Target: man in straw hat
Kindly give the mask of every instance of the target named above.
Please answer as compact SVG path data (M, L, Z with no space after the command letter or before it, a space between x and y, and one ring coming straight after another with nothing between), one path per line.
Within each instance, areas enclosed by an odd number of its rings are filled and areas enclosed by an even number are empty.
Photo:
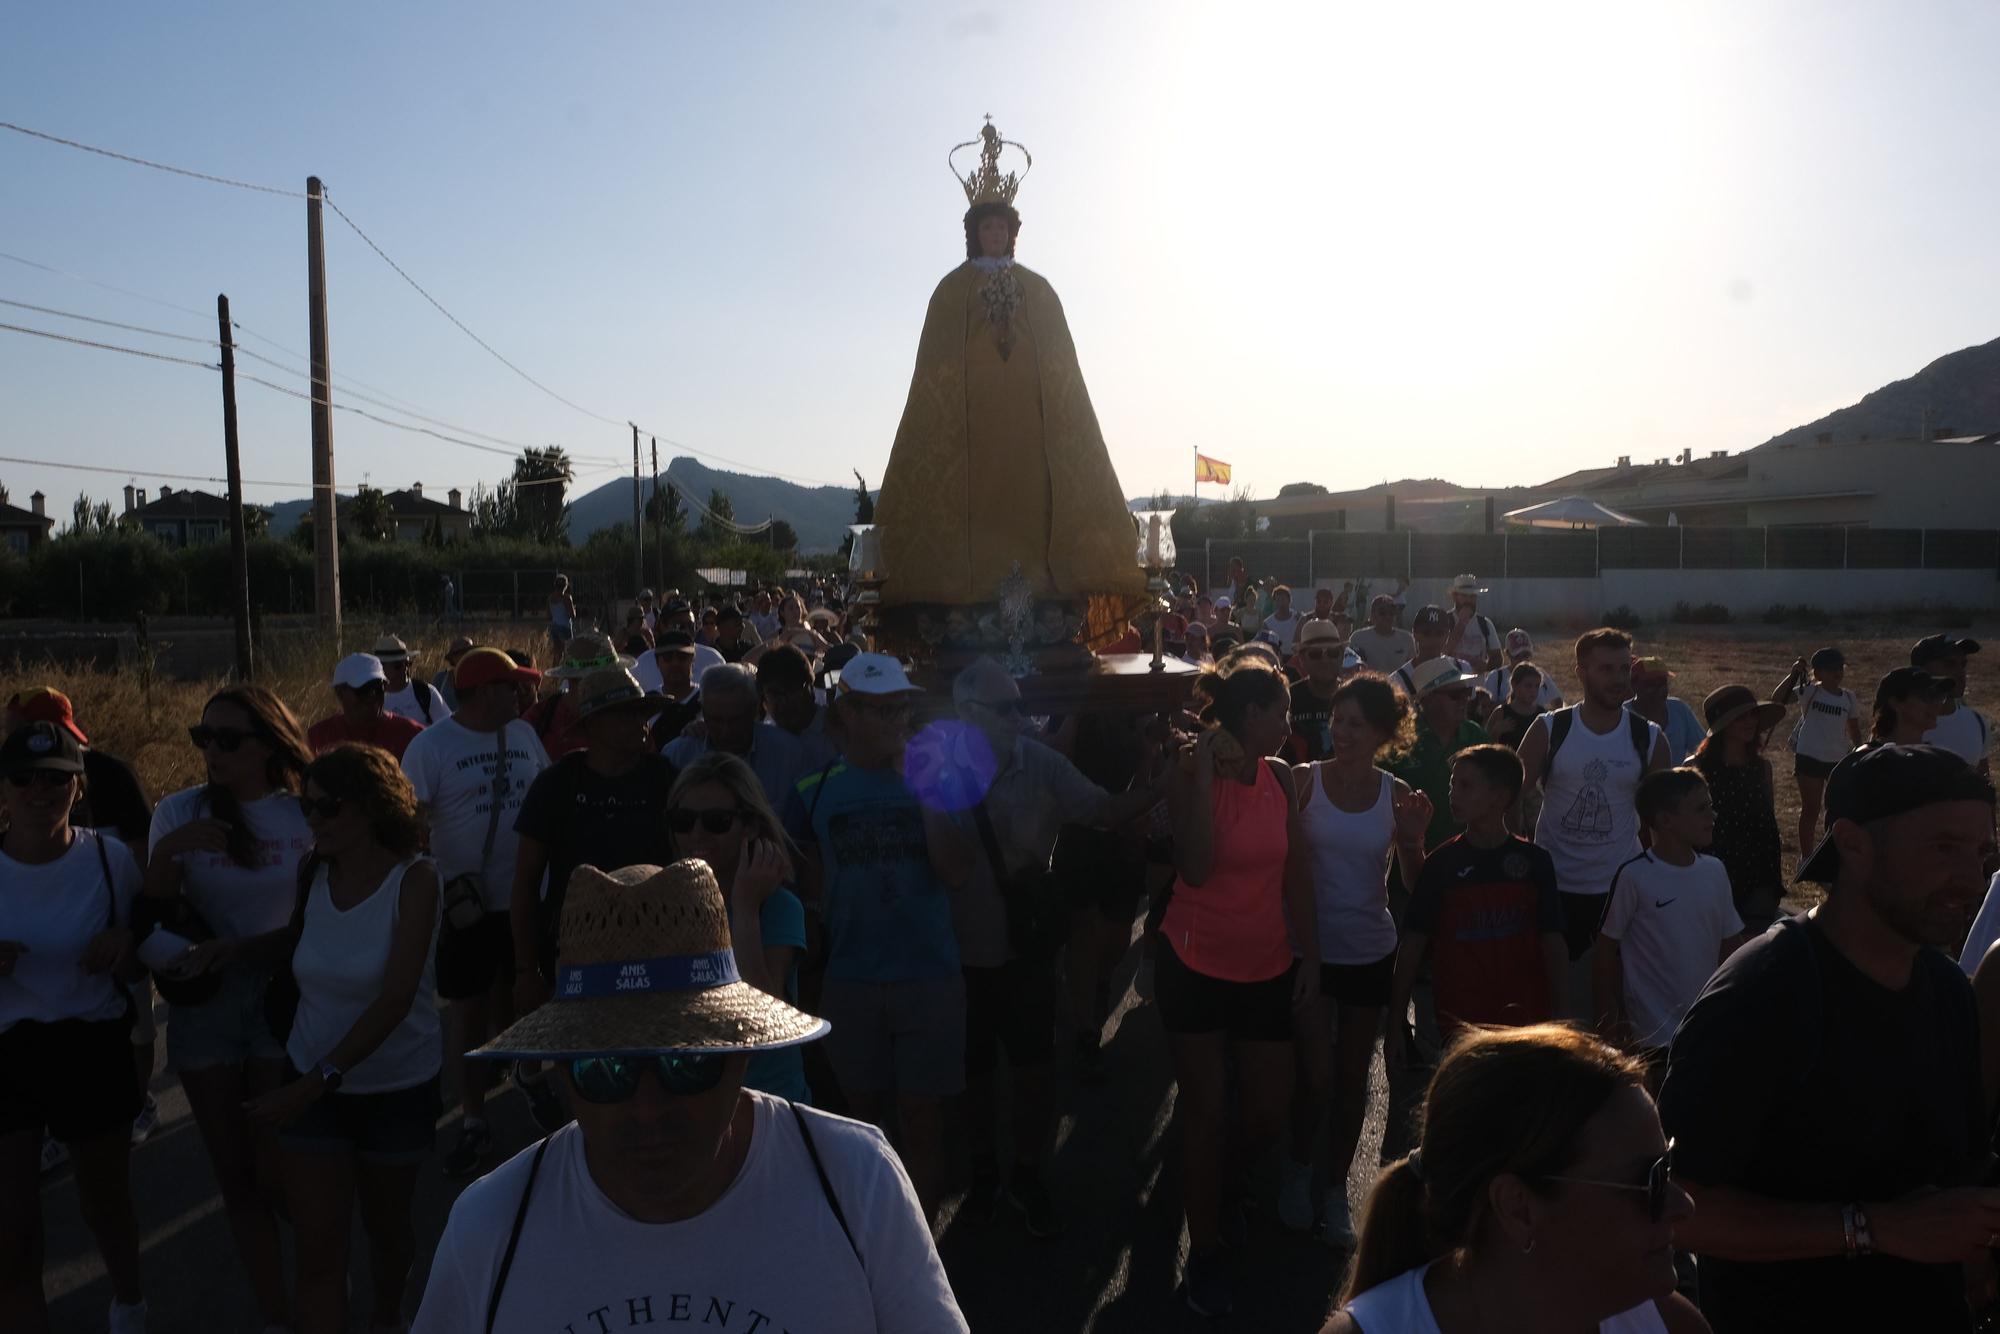
M1466 573L1455 576L1449 590L1452 607L1448 632L1448 652L1459 659L1469 672L1479 675L1501 666L1502 639L1493 621L1478 610L1478 598L1491 590L1481 586L1475 574Z
M382 664L385 676L385 710L427 727L452 711L427 681L412 678L410 674L412 656L406 643L396 635L384 634L376 642L370 653Z
M524 709L522 717L532 726L552 760L582 748L586 743L572 691L574 684L589 674L605 669L627 670L635 666L635 659L618 653L608 636L588 631L576 634L565 646L561 662L545 674L547 679L556 682L558 689Z
M475 1171L492 1140L483 1116L485 1080L467 1076L460 1053L512 1016L514 957L508 917L513 864L519 847L514 825L527 789L550 760L532 728L519 717L518 685L539 680L539 672L519 666L502 650L479 646L463 656L454 674L461 707L411 741L402 760L421 806L443 890L444 918L440 925L436 964L437 993L448 1002L447 1066L461 1093L464 1122L442 1165L448 1175L465 1176Z
M448 711L455 711L458 703L455 688L452 682L452 675L459 660L476 645L469 636L460 635L451 640L445 652L445 666L435 673L431 681L432 686L443 700Z
M681 1322L741 1330L956 1331L966 1330L908 1177L877 1129L743 1089L749 1055L818 1039L829 1026L739 979L723 894L706 863L687 859L670 865L576 870L561 914L561 967L552 999L473 1054L480 1058L550 1060L577 1120L471 1186L455 1205L437 1251L412 1334L542 1334Z
M842 669L834 707L845 757L801 779L788 813L788 832L805 853L799 880L808 900L818 894L829 943L821 1007L835 1026L827 1057L855 1116L881 1125L894 1105L903 1159L928 1214L935 1214L943 1169L944 1102L965 1091L966 1001L950 893L968 885L978 848L935 803L923 803L904 777L903 764L913 697L918 692L895 657L859 652Z

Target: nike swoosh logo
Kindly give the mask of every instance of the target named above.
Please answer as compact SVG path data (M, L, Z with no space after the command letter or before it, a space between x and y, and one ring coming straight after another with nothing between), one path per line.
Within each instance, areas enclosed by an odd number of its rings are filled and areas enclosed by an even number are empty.
M1677 900L1655 900L1655 908L1664 908Z
M1458 878L1465 878L1470 876L1476 868L1469 866L1460 869L1457 873Z

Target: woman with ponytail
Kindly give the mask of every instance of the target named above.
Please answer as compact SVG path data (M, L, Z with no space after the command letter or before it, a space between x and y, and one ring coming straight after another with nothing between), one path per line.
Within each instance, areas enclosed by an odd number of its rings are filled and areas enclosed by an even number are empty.
M1190 1240L1182 1293L1187 1304L1201 1315L1226 1315L1233 1301L1222 1237L1226 1068L1233 1047L1240 1097L1239 1130L1246 1161L1281 1130L1292 1092L1292 1007L1318 994L1319 952L1310 880L1290 861L1296 848L1297 792L1289 766L1272 757L1289 739L1289 690L1283 675L1259 658L1246 656L1205 673L1197 682L1204 732L1183 754L1169 785L1168 802L1175 833L1175 884L1158 935L1154 988L1179 1087L1175 1110L1181 1119L1183 1202Z
M1673 1228L1692 1214L1693 1203L1671 1176L1671 1151L1644 1083L1644 1065L1583 1032L1553 1024L1507 1029L1471 1029L1449 1050L1433 1077L1419 1121L1419 1147L1382 1171L1369 1198L1342 1303L1321 1334L1503 1334L1507 1330L1557 1334L1706 1334L1710 1326L1675 1290Z

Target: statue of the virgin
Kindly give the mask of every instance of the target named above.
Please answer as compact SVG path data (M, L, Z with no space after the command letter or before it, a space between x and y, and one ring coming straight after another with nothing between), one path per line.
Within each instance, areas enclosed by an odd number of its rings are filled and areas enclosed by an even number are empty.
M1144 597L1145 578L1135 561L1134 527L1095 417L1060 301L1048 281L1013 259L1022 220L1013 205L1020 176L998 169L1004 141L989 120L976 141L981 161L972 176L959 176L970 205L963 218L967 260L941 279L928 305L908 396L875 510L886 577L881 593L885 611L923 609L930 624L961 624L997 602L1018 565L1014 594L1032 594L1039 622L1051 621L1054 603L1084 643L1098 643L1123 631L1126 614Z

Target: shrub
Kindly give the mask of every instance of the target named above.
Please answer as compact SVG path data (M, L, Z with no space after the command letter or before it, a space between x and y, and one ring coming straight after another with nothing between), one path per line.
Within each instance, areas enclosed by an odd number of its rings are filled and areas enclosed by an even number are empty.
M158 615L186 601L186 587L172 551L150 534L117 528L65 536L36 546L28 559L28 584L21 592L19 611L31 615L130 620L141 612Z
M1713 625L1730 623L1733 615L1726 606L1713 602L1704 603L1697 606L1684 601L1676 601L1668 619L1677 624Z
M1761 620L1766 624L1790 624L1804 626L1823 626L1832 619L1822 608L1808 604L1789 605L1775 602L1762 613Z
M1612 628L1629 631L1640 627L1643 619L1628 605L1622 604L1603 613L1600 619L1600 624Z

